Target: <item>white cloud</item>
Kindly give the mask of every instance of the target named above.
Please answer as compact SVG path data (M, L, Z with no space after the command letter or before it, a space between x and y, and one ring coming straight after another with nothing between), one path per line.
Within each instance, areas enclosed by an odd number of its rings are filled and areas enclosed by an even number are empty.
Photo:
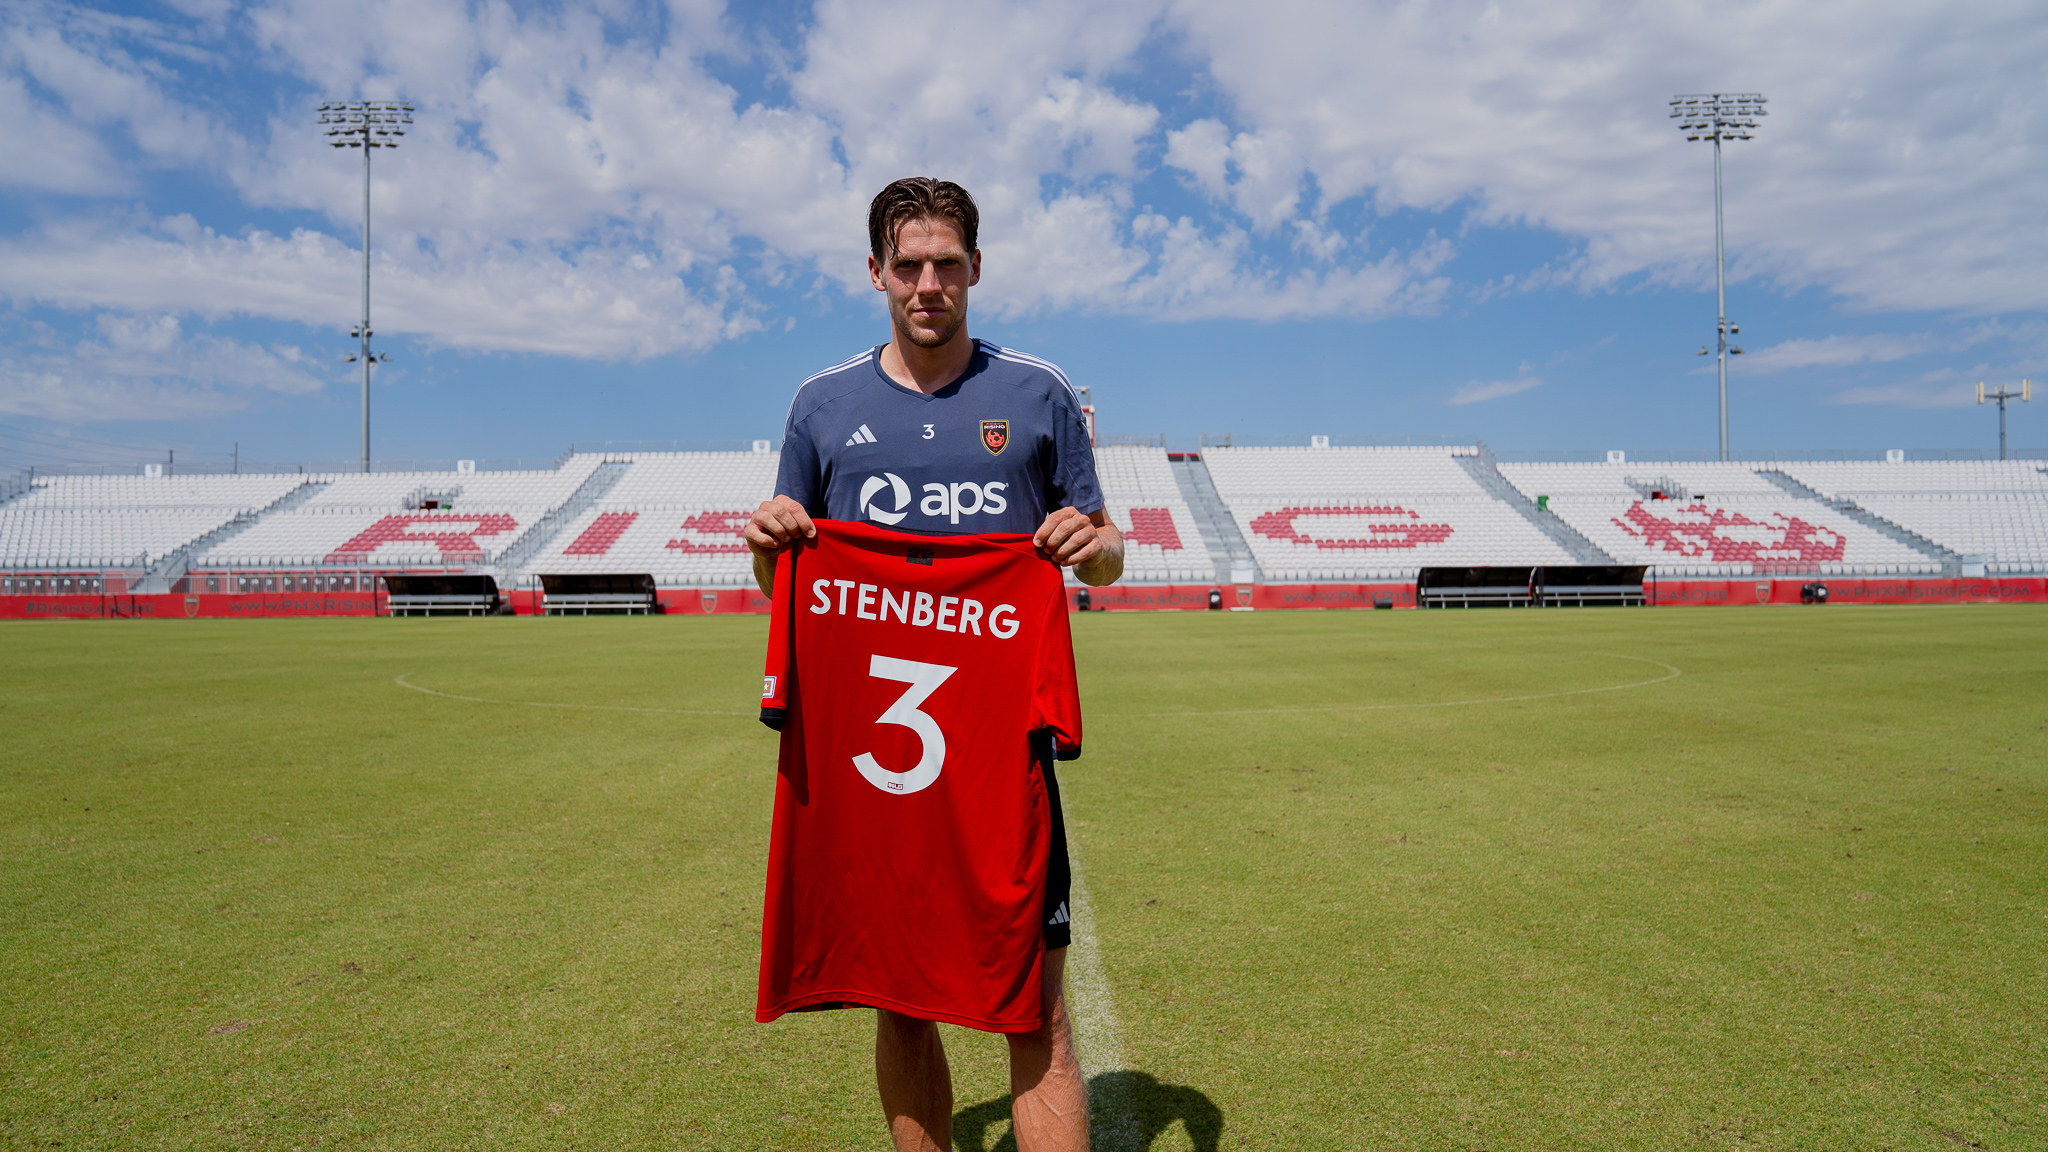
M187 336L175 316L100 315L97 319L98 336L67 348L0 348L0 413L75 422L195 417L246 407L263 394L306 395L323 387L301 349L287 345L263 347L204 334Z
M1906 336L1877 334L1851 337L1831 336L1820 339L1797 339L1749 352L1741 365L1746 374L1764 374L1808 367L1834 367L1859 364L1888 362L1919 354L1936 346L1936 342L1926 334Z
M1449 405L1460 406L1483 402L1517 394L1536 388L1542 384L1542 377L1531 375L1531 365L1525 362L1520 367L1519 373L1515 378L1491 381L1470 381L1456 389L1447 401Z
M1914 409L1936 409L1968 407L1975 403L1974 384L1937 383L1921 381L1854 387L1836 392L1828 398L1830 403L1841 405L1867 405Z
M2048 32L2037 8L2014 0L1955 10L1898 2L1615 7L1589 0L1536 6L1352 4L1289 0L1254 7L1218 0L1181 0L1175 16L1247 131L1289 134L1327 201L1362 195L1381 207L1437 209L1470 200L1482 221L1538 223L1583 242L1577 279L1590 286L1642 271L1695 284L1711 274L1711 192L1707 146L1684 142L1663 113L1670 94L1733 85L1766 92L1772 110L1757 139L1728 146L1728 222L1736 269L1790 286L1821 285L1869 308L1983 311L2048 308L2048 283L2033 272L2048 254L2031 191L2048 167L2037 75Z
M401 256L377 250L373 264L373 326L383 335L414 334L431 346L554 353L590 357L645 356L711 344L757 325L737 303L745 295L730 270L715 272L710 283L692 293L678 276L621 247L587 247L577 251L502 244L462 247L454 256L420 248ZM221 236L183 216L137 228L72 225L0 244L0 292L25 300L72 308L107 307L144 312L177 300L186 312L208 318L255 316L343 328L360 308L360 255L325 234L299 230L287 238L256 231L242 237Z
M1835 292L1863 309L2006 313L2048 310L2047 246L2032 192L2048 174L2047 121L2035 96L2048 23L2018 0L1941 10L1902 2L1653 6L1621 10L1590 0L1530 6L1160 0L1108 6L1075 0L1004 0L988 4L820 0L793 48L760 50L712 0L651 9L267 0L232 14L218 0L179 0L194 26L28 2L0 17L0 113L28 145L0 154L0 181L25 192L130 197L164 166L221 184L251 210L324 213L332 232L214 231L171 217L55 204L32 230L0 239L0 293L69 309L261 316L340 326L354 310L355 160L315 137L306 95L408 96L421 110L405 148L376 160L378 327L442 346L614 358L698 348L772 321L769 288L818 280L862 294L866 197L890 177L921 171L961 179L982 202L988 269L976 306L1000 317L1082 310L1155 319L1377 317L1435 310L1461 290L1445 275L1449 241L1374 247L1356 217L1411 208L1464 215L1461 247L1490 225L1551 228L1576 246L1553 266L1496 274L1499 286L1599 288L1631 275L1695 286L1711 274L1711 194L1706 147L1684 142L1663 113L1671 92L1735 82L1772 97L1762 132L1728 151L1729 231L1735 276ZM1928 336L1793 340L1745 357L1748 371L1892 361ZM1138 92L1184 63L1213 101L1181 120ZM1193 207L1148 208L1144 189L1162 168L1198 195ZM201 96L242 59L267 67L231 102ZM742 98L712 63L761 72L768 97Z

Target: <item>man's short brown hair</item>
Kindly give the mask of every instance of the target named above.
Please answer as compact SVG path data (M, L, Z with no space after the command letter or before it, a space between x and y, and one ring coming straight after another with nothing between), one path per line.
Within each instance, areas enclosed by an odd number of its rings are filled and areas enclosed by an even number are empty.
M886 266L900 230L904 225L922 220L946 221L956 229L966 250L970 254L977 250L978 210L971 195L957 184L928 177L906 177L890 183L872 200L868 221L872 255L877 263Z

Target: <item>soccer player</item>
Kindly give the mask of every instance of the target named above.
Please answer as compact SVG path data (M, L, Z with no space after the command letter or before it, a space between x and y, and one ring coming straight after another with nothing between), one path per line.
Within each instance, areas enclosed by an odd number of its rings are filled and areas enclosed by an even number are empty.
M965 188L919 176L898 180L876 195L869 213L870 281L887 298L890 340L802 383L788 415L775 497L759 506L745 530L757 583L771 597L778 552L798 537L815 537L814 516L930 533L1031 532L1038 547L1089 585L1109 585L1122 575L1123 539L1106 514L1078 398L1060 370L1045 361L968 336L968 291L979 280L978 210ZM1068 932L1068 858L1056 782L1048 758L1044 768L1053 826L1044 921L1044 1026L1033 1033L1008 1034L1014 1131L1021 1152L1084 1152L1088 1145L1087 1097L1061 989ZM881 1101L898 1152L949 1150L953 1087L936 1024L878 1008L875 1065Z

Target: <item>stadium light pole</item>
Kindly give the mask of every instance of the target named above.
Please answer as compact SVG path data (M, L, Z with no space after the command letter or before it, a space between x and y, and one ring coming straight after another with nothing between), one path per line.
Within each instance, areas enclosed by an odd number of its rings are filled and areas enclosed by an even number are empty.
M2023 379L2021 390L2014 391L2002 386L1995 392L1987 392L1984 383L1980 381L1977 387L1977 403L1981 405L1988 399L1996 401L1999 409L1999 430L2000 460L2004 462L2007 458L2007 437L2006 414L2007 402L2012 399L2019 399L2027 403L2031 398L2030 381Z
M1719 380L1719 448L1721 461L1730 459L1727 370L1728 356L1742 353L1742 348L1730 346L1729 335L1740 331L1729 324L1726 313L1722 175L1722 140L1752 139L1758 118L1765 115L1765 97L1755 93L1727 94L1681 94L1670 99L1670 118L1681 119L1680 127L1689 141L1712 140L1714 153L1717 296L1717 341L1716 352Z
M359 340L359 351L343 361L361 363L361 471L371 471L370 396L372 364L389 360L386 354L372 353L369 345L371 334L370 303L371 150L398 147L397 137L405 135L402 125L412 124L413 105L402 102L357 101L323 101L317 105L318 121L334 148L361 148L363 157L362 313L360 323L351 335Z

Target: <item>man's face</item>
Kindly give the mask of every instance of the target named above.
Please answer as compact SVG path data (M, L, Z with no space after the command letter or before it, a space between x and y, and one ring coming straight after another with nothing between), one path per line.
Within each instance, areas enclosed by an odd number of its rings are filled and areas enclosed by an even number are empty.
M979 281L980 252L968 253L955 227L945 220L916 220L901 226L886 268L868 257L873 286L887 294L890 316L896 331L918 347L935 348L949 343L965 326L969 288Z

